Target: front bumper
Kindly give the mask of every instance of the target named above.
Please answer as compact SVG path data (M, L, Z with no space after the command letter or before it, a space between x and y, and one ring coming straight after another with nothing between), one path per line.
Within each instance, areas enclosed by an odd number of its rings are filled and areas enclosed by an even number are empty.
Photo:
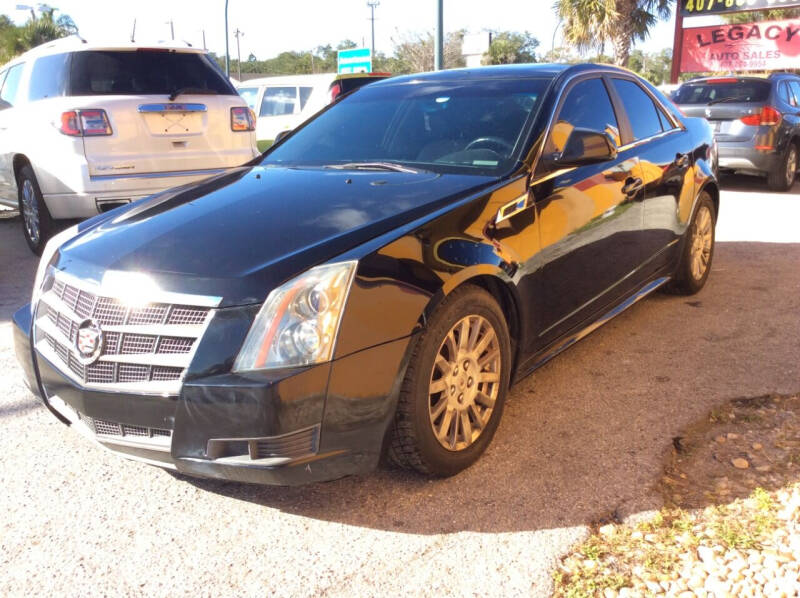
M196 182L224 172L224 168L139 175L106 175L89 177L90 181L83 185L87 190L77 192L45 193L44 200L52 217L56 219L71 219L88 218L122 205L174 187Z
M28 305L14 315L14 346L30 388L57 417L100 445L123 456L172 469L193 476L276 485L292 485L332 479L373 470L379 462L384 438L393 417L410 337L360 351L327 364L277 373L232 374L217 356L239 346L252 320L252 307L220 310L209 326L178 396L158 396L84 389L31 349L31 310Z

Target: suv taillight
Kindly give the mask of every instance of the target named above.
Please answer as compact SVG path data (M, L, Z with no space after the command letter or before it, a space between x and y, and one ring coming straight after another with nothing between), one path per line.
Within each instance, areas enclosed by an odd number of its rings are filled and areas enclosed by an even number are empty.
M762 126L766 125L770 126L779 124L783 115L776 109L770 106L763 106L760 112L755 114L749 115L740 119L745 124L749 126Z
M327 103L332 103L341 95L342 91L342 87L340 83L337 82L330 86L329 93L329 102Z
M105 136L112 135L112 130L105 110L99 109L83 109L64 112L61 115L61 125L60 130L63 134L71 136Z
M255 123L256 121L254 112L248 107L233 107L231 110L231 127L232 131L251 131L255 130Z

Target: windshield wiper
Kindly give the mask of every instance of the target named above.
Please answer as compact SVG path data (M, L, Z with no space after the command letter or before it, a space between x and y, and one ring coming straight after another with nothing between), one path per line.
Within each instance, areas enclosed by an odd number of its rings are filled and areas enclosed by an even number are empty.
M174 101L177 96L188 93L202 95L218 95L218 91L203 88L195 87L184 87L176 89L169 94L169 100Z
M720 103L729 102L745 102L749 101L745 98L737 97L728 97L712 100L706 104L709 106Z
M352 163L325 165L325 168L347 170L362 170L385 171L398 172L414 174L418 174L417 170L397 164L389 162L350 162Z

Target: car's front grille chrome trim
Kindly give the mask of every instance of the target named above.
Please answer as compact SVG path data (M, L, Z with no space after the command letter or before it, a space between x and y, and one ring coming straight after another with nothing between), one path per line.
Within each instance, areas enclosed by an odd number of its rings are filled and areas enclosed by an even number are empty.
M144 302L138 296L135 305L128 305L124 300L105 292L102 286L90 281L80 281L51 269L37 307L34 328L35 349L56 368L84 388L148 394L177 395L197 345L212 317L219 298L171 294L162 297L158 293ZM83 359L77 349L79 329L88 320L95 322L102 332L102 346L95 361ZM177 304L162 299L181 299Z

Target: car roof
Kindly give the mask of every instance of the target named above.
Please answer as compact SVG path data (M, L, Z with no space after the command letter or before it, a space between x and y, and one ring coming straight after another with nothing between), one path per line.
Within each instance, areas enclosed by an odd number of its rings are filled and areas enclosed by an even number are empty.
M522 64L498 65L444 70L393 77L372 83L370 87L422 82L457 81L509 78L553 78L563 73L576 73L589 72L597 70L612 71L629 74L632 72L627 69L605 64L584 63L575 65L565 64L539 63L527 63Z
M206 51L201 48L192 47L190 43L171 40L165 41L157 41L152 43L136 42L105 41L99 40L88 41L77 35L71 35L66 37L44 43L29 50L21 55L14 58L7 63L9 65L34 59L44 56L58 53L97 50L133 51L141 49L153 49L192 53L205 53Z

